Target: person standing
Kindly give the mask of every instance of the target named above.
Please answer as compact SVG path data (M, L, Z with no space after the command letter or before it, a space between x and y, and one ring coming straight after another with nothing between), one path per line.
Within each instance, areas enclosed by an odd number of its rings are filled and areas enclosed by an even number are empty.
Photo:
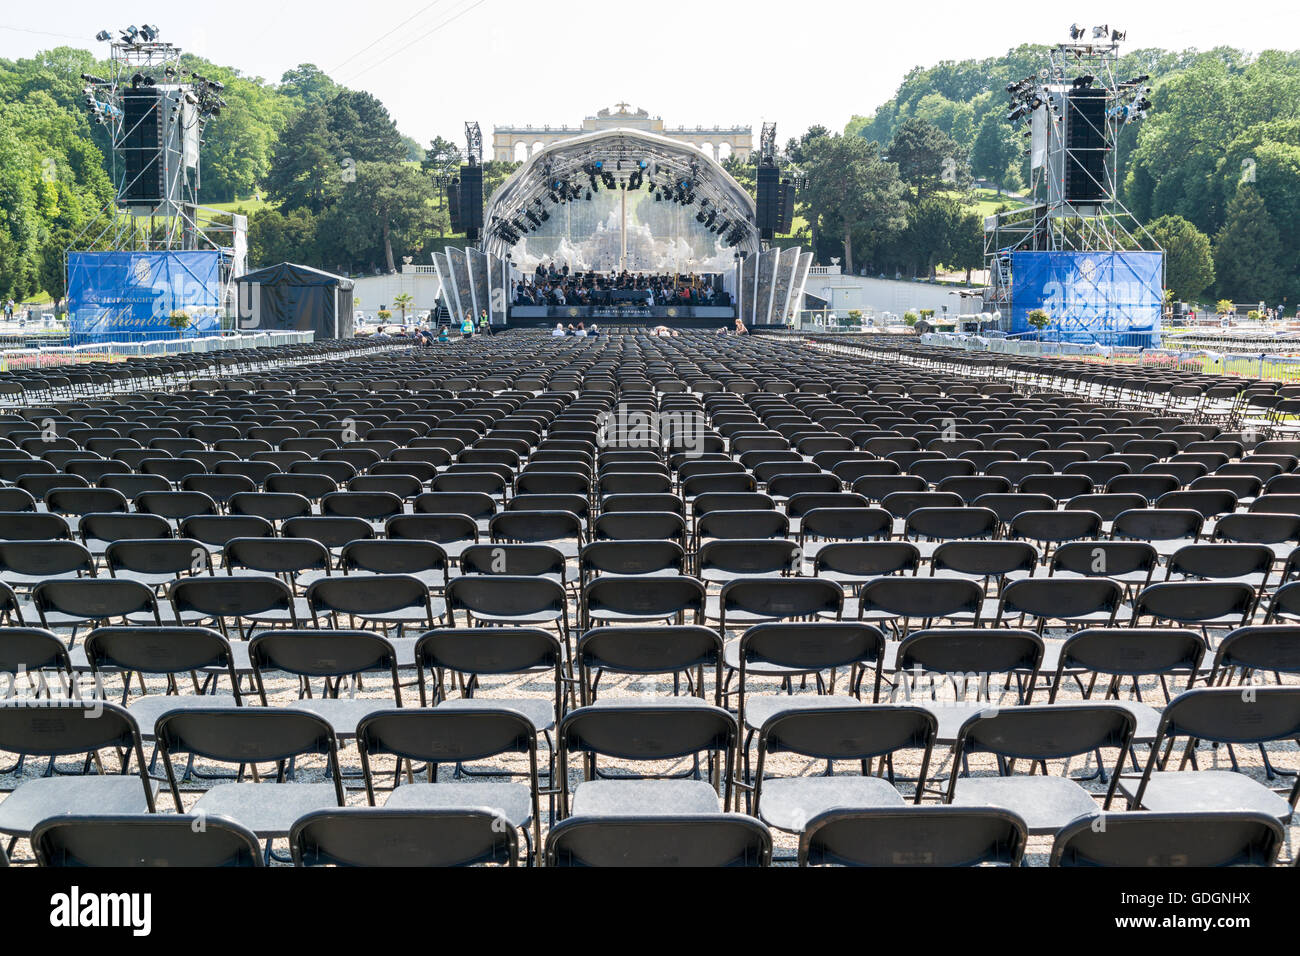
M484 333L490 336L494 334L491 326L491 322L488 313L486 309L481 309L478 321L478 329L480 333Z
M474 331L474 323L472 313L467 310L461 325L462 337L464 341L472 338Z

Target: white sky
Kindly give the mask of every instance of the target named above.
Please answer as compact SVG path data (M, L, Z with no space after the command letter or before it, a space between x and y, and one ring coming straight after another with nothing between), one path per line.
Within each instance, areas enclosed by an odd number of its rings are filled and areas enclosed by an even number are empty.
M743 0L658 0L652 3L595 3L570 0L285 0L228 0L182 4L132 0L129 16L92 0L56 0L55 5L8 4L0 16L0 57L17 58L60 44L105 51L93 38L96 31L145 22L158 24L163 38L218 63L274 81L298 63L313 62L347 86L369 90L385 102L402 131L424 144L436 133L460 143L465 119L481 122L488 156L492 124L578 125L582 117L622 100L660 116L671 126L777 123L780 142L816 123L839 130L854 113L868 115L892 94L912 66L997 55L1023 42L1053 43L1066 39L1070 19L1128 29L1126 49L1237 46L1253 51L1296 44L1300 15L1292 0L1254 0L1230 6L1206 0L1080 3L1074 9L1053 3L928 0L874 5L840 0Z

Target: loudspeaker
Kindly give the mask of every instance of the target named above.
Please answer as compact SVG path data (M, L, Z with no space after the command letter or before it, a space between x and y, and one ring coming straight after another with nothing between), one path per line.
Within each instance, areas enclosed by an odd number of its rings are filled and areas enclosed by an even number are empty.
M460 180L452 180L446 191L450 220L450 228L452 233L461 233L464 227L462 222L460 196Z
M1106 137L1106 111L1107 95L1104 89L1089 88L1071 91L1067 101L1065 188L1065 201L1074 204L1093 204L1108 199L1107 168L1106 160L1109 147Z
M757 200L756 204L757 224L761 237L765 239L771 239L777 230L781 206L779 171L775 166L760 166L757 171Z
M460 214L465 233L478 233L483 227L483 178L482 167L476 164L466 164L461 167L460 192Z
M125 204L157 205L165 197L164 166L162 158L162 128L159 92L156 88L144 87L127 90L123 95L123 128L122 151L125 179L122 199Z
M792 228L794 215L795 185L788 179L780 182L779 201L779 213L775 231L779 234L789 234Z

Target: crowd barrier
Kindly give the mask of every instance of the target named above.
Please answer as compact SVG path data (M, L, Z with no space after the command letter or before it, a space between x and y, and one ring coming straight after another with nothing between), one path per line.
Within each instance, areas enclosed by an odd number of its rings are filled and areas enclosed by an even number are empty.
M308 344L314 340L314 331L231 333L192 337L181 337L164 333L155 336L145 333L133 341L7 348L0 349L0 371L82 364L92 362L113 362L133 358L199 353Z

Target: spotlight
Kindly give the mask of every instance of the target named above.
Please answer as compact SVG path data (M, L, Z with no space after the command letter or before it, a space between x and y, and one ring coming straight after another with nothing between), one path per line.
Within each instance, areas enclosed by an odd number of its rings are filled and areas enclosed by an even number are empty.
M1082 75L1077 77L1073 80L1072 87L1074 90L1086 89L1092 86L1095 78L1093 75Z
M1126 31L1122 31L1117 29L1111 31L1111 38L1112 42L1123 42L1126 38Z
M1092 37L1095 39L1103 39L1110 33L1110 29L1108 25L1103 24L1103 25L1092 27Z
M108 81L105 80L94 75L82 73L81 78L82 80L93 85L107 85Z
M96 34L95 39L101 42L106 42L111 40L112 36L110 32L106 30L101 30Z
M128 43L136 44L139 33L138 27L131 25L124 30L120 32L123 40Z
M1084 27L1075 22L1069 29L1071 39L1076 41L1082 38L1086 32Z

